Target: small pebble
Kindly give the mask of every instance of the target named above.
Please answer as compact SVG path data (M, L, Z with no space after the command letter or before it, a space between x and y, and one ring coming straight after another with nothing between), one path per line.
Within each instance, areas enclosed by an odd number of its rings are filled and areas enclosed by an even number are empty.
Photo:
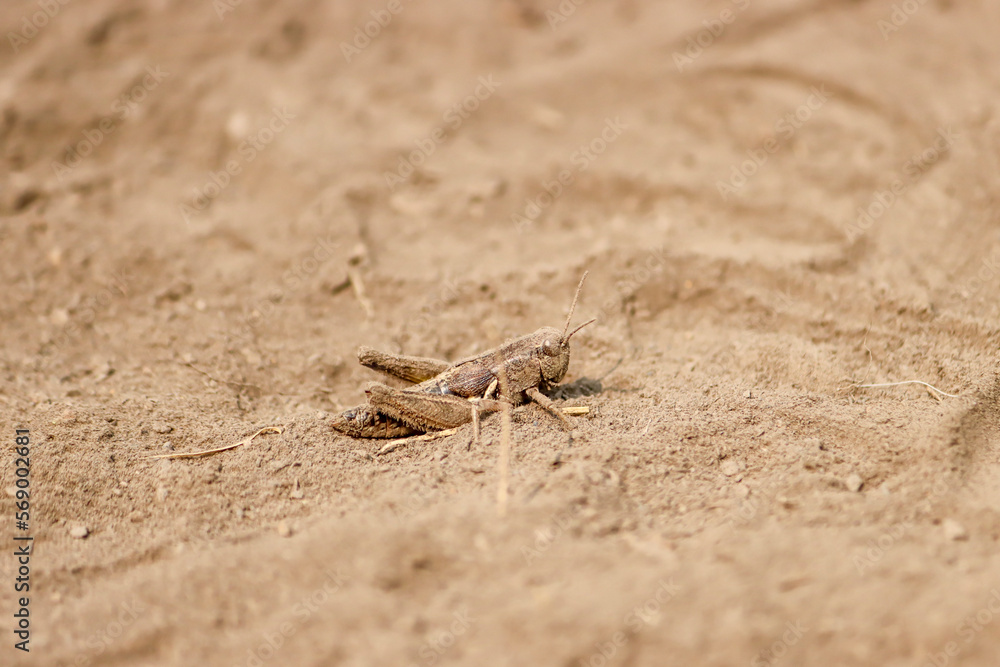
M54 247L49 250L47 254L47 258L51 264L55 267L61 266L63 255L63 250L58 247Z
M81 539L85 538L89 535L89 531L87 527L78 525L71 528L69 532L70 536L77 539Z
M154 432L160 434L166 434L172 432L174 429L172 425L161 422L155 422L151 427Z
M848 490L855 493L860 491L863 486L864 482L861 476L857 473L853 473L848 476L845 483Z
M741 469L739 462L733 459L727 459L721 463L720 469L723 474L727 476L733 476L739 473Z
M565 126L566 118L564 114L555 108L543 105L536 105L530 112L530 118L535 124L543 129L552 131L560 129Z
M944 520L942 523L942 528L947 539L951 541L963 541L968 539L969 535L964 526L957 521L949 518Z
M51 323L56 326L62 326L69 322L69 314L65 309L57 308L52 311L49 317Z
M282 521L277 525L277 532L280 537L284 537L286 538L292 536L292 531L289 525L286 522Z

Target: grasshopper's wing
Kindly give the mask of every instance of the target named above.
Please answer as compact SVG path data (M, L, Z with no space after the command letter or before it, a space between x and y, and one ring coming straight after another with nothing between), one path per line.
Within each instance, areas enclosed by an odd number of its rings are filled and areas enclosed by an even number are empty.
M374 370L380 371L412 383L420 383L435 377L450 367L449 362L434 359L393 354L381 352L368 347L361 347L358 352L358 359L361 364Z
M431 394L403 389L392 388L379 383L370 383L366 389L371 407L381 414L423 431L430 431L454 428L470 422L473 418L472 411L477 410L480 414L500 410L501 402L485 399L473 401L454 395Z

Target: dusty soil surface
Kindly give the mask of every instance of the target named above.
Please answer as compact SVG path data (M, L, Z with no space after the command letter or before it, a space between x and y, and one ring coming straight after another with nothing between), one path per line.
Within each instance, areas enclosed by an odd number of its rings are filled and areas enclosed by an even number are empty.
M998 184L1000 169L1000 10L995 2L533 2L95 1L66 3L5 2L0 9L0 168L2 497L4 554L16 535L32 534L30 655L13 649L15 560L6 554L2 563L3 665L134 665L995 665L1000 649L1000 344ZM546 325L561 326L582 271L591 271L575 319L600 318L577 336L560 404L590 406L571 443L552 417L533 405L515 409L506 514L499 514L500 418L486 419L482 446L469 449L471 430L378 453L384 442L355 441L330 431L330 416L361 401L373 373L355 363L358 345L454 360ZM28 534L14 528L16 427L30 428L32 504ZM184 461L150 457L234 444L266 425L284 429L222 454ZM926 381L949 396L916 384L869 388L860 384Z

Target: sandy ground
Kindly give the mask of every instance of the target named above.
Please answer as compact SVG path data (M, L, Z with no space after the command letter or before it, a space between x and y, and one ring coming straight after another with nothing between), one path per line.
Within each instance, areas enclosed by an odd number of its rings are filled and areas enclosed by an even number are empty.
M998 184L1000 169L1000 8L993 2L533 2L97 1L65 3L5 2L0 8L0 248L0 364L4 554L14 545L14 428L31 429L31 653L13 649L15 560L1 558L4 665L823 665L995 665L1000 651L1000 343ZM600 318L577 336L560 404L590 406L571 445L555 420L533 405L515 410L507 514L498 516L500 419L486 420L482 446L470 449L471 430L378 455L379 444L332 433L330 416L363 400L362 386L377 376L355 363L358 345L454 360L546 325L561 326L582 271L591 271L575 319ZM150 458L231 444L271 425L285 429L231 451L191 461ZM921 379L953 397L917 385L857 387Z

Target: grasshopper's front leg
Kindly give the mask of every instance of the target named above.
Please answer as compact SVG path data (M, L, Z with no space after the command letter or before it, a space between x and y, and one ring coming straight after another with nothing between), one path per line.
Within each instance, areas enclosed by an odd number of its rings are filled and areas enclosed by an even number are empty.
M536 386L525 390L527 396L551 414L558 418L562 423L566 430L572 433L573 429L573 425L563 412L556 407L552 400L545 396Z
M458 427L473 420L473 413L478 414L500 411L502 405L500 401L488 399L478 399L470 400L455 395L427 393L405 389L397 389L378 383L370 383L366 389L371 407L379 413L424 432Z

